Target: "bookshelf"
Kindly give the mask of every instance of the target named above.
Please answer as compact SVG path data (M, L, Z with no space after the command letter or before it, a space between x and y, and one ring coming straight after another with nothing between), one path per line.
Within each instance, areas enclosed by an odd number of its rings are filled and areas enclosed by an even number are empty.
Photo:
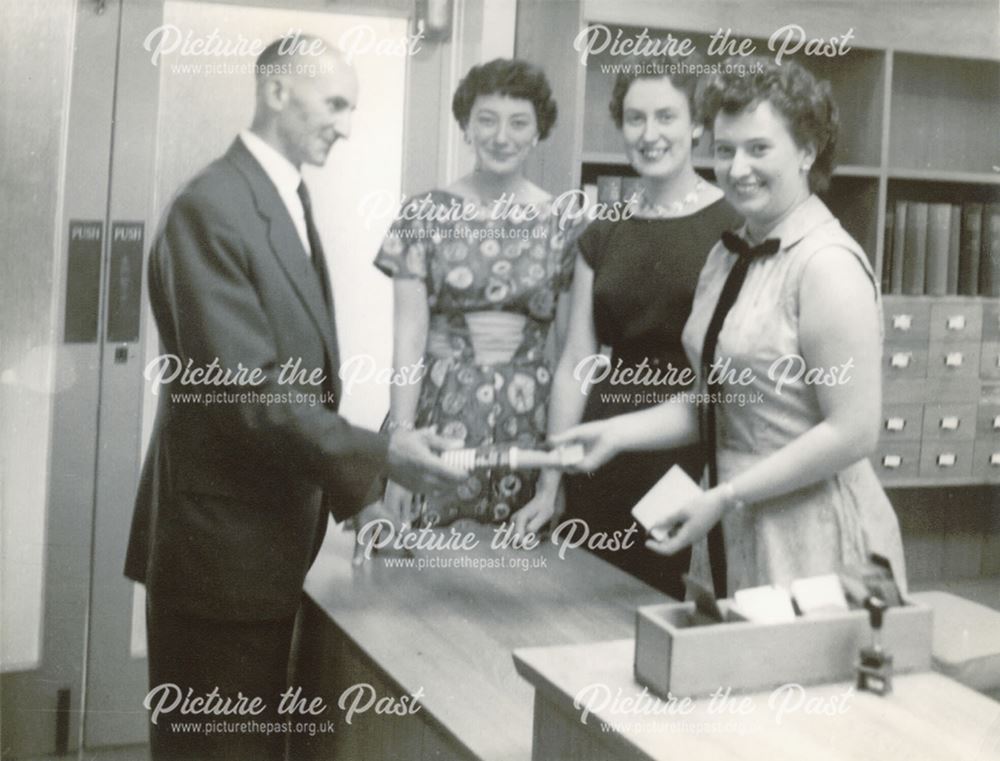
M876 274L883 275L892 262L891 227L897 201L955 205L1000 203L1000 41L995 4L973 0L961 6L916 7L891 0L878 6L851 0L833 6L778 2L763 7L718 0L675 0L671 3L519 0L517 54L541 64L549 72L558 71L560 122L531 167L531 177L549 189L579 188L603 175L635 176L622 151L621 138L607 111L615 76L606 67L621 60L604 53L594 55L582 66L572 41L585 25L602 23L627 38L646 29L649 37L687 37L703 56L713 31L730 27L737 38L750 38L765 55L770 33L794 20L821 38L857 29L851 51L835 58L791 55L821 79L829 80L840 111L841 130L835 175L824 200L868 254ZM995 503L1000 470L1000 299L978 293L961 295L887 294L885 302L886 323L883 440L874 462L885 485L900 488L935 486L978 486ZM695 149L695 168L704 176L712 178L711 139L706 135ZM893 321L912 324L909 332L893 328Z

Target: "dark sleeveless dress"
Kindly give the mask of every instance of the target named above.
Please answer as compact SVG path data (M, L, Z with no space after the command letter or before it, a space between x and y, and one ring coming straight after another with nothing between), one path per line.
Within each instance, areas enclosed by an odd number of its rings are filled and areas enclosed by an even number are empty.
M742 221L724 198L694 213L685 217L593 222L577 241L577 250L594 272L593 300L594 320L598 341L611 349L611 370L636 369L642 374L629 383L615 382L611 373L590 390L583 421L599 420L651 407L692 385L679 384L683 369L690 369L681 341L682 330L690 313L697 280L708 254L724 230L736 228ZM623 532L634 523L630 510L674 463L679 464L698 482L704 463L699 445L671 451L628 453L620 455L593 474L566 478L567 517L584 519L592 532ZM644 532L639 526L629 550L594 550L598 555L654 587L680 600L684 597L681 576L689 570L690 550L666 558L646 549Z

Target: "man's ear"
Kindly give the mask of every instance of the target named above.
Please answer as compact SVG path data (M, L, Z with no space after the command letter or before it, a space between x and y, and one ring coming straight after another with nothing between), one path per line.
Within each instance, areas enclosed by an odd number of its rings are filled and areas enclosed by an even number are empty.
M277 76L270 76L261 84L261 95L264 102L270 110L277 111L283 110L288 101L290 89L289 84L283 77Z

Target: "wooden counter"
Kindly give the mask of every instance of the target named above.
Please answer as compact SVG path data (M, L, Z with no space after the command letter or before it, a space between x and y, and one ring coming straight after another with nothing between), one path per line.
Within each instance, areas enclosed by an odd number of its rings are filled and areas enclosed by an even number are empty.
M521 650L514 654L519 672L536 687L534 761L611 761L617 759L651 761L709 759L788 761L842 761L846 759L945 761L1000 759L1000 704L940 674L930 672L896 676L893 694L885 698L850 690L850 683L806 687L802 694L766 692L749 696L734 695L712 707L708 699L694 701L688 714L666 715L666 701L654 702L633 679L634 640L626 639L608 642ZM591 705L595 710L582 722L582 706ZM805 711L810 704L817 713Z
M414 559L505 564L496 568L399 568L379 556L360 567L351 566L353 534L332 529L307 581L301 652L292 685L301 686L303 697L322 696L330 708L317 719L333 719L336 728L310 737L304 732L292 732L292 759L402 760L468 758L528 761L532 745L533 687L517 675L511 655L515 648L588 642L633 635L635 607L669 599L584 550L568 550L561 560L556 546L548 542L532 551L490 548L492 528L463 524L461 531L475 531L480 543L473 551L415 551ZM373 708L345 723L346 712L336 704L344 690L356 684L372 684L378 697L414 695L421 689L420 710L407 716L377 715ZM510 566L526 560L534 566L524 570Z
M886 699L858 693L844 699L848 684L807 687L806 696L828 706L847 706L840 716L809 715L801 710L777 718L766 694L752 696L750 716L714 714L704 700L688 716L644 716L597 710L584 725L572 700L585 685L601 684L622 699L642 694L632 675L635 607L667 598L583 550L568 550L563 560L549 542L531 552L490 549L491 528L464 526L475 531L479 546L470 551L415 551L412 568L379 556L358 568L351 564L353 533L332 530L307 580L300 655L292 682L306 698L322 697L328 709L317 717L318 733L292 728L292 758L359 761L472 759L534 761L634 759L821 759L936 760L1000 758L1000 705L934 672L896 677L894 694ZM359 684L382 700L420 694L418 711L404 715L378 714L374 707L346 721L349 705L337 705L344 691ZM490 563L495 567L415 567L420 562ZM527 561L527 571L511 566Z

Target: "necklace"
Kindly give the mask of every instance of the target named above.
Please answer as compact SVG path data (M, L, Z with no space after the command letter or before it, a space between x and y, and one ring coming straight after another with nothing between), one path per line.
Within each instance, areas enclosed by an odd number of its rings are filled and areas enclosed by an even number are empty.
M639 193L639 208L641 216L660 217L672 217L681 215L687 208L697 203L701 193L707 188L707 183L699 177L694 188L681 199L666 205L653 204L648 201L644 193Z

